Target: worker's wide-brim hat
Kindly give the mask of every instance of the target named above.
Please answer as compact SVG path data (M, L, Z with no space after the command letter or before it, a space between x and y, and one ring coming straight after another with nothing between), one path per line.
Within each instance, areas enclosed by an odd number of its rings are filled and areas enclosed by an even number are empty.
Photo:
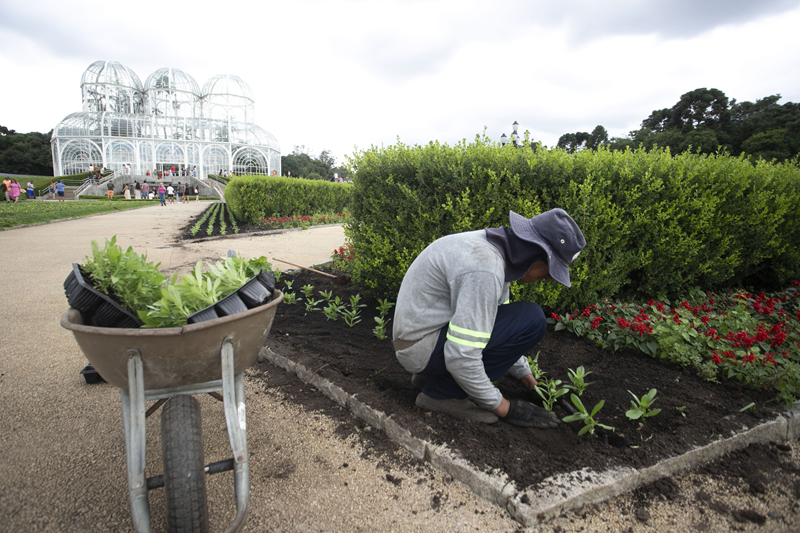
M579 227L566 211L559 208L555 208L529 219L511 211L509 215L511 228L515 235L524 240L541 246L548 254L549 275L558 282L567 287L571 286L569 266L579 255L586 245L586 241Z

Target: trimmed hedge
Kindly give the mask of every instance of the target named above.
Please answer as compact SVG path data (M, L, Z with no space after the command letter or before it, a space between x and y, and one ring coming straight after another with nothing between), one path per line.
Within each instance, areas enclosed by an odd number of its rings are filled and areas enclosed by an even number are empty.
M245 176L231 178L225 190L225 199L237 219L242 220L254 225L260 225L263 218L274 216L309 215L315 213L340 213L349 206L353 185L347 184L274 176Z
M434 143L411 147L401 144L357 152L349 161L356 174L351 205L352 220L344 229L355 250L353 278L377 295L394 296L409 265L427 244L446 234L508 224L509 209L528 217L556 207L564 208L576 221L587 238L587 248L571 267L572 289L552 283L514 286L513 296L564 311L614 297L673 297L697 286L713 290L736 286L743 282L781 286L800 274L800 168L796 162L778 165L760 161L754 166L744 159L724 154L702 155L688 152L673 156L667 150L585 151L572 155L562 150L501 147L480 136L472 143L463 142L451 147Z

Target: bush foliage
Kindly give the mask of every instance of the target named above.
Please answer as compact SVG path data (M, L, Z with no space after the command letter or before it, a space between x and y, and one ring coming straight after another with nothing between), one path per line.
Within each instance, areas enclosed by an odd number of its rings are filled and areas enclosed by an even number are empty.
M313 213L342 213L349 205L353 185L274 176L245 176L232 178L226 187L225 194L226 201L237 219L244 220L253 225L258 225L263 218L274 216L307 215Z
M462 231L507 225L509 209L529 218L557 206L571 214L585 234L588 246L571 268L572 289L555 284L515 285L513 296L566 311L616 296L675 296L697 286L715 290L736 286L742 282L779 287L800 273L800 169L796 161L784 164L755 163L723 153L707 155L687 152L673 156L668 150L582 151L572 155L560 149L548 151L537 145L520 148L502 147L481 136L471 143L462 142L452 147L434 142L424 146L375 147L355 154L349 161L356 174L351 203L352 220L344 229L354 248L353 278L378 295L395 295L409 265L427 244L442 236Z

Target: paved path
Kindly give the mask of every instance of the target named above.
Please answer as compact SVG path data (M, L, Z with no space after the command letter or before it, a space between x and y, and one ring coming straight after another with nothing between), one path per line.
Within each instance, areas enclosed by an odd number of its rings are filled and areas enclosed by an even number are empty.
M131 531L119 391L106 384L87 386L78 372L87 363L71 334L58 325L67 306L62 285L72 264L90 253L90 241L117 236L119 245L147 253L150 260L161 261L164 271L187 271L198 259L213 260L232 249L246 257L265 255L308 266L328 260L334 248L345 243L341 226L327 226L269 236L216 240L193 244L175 243L175 233L192 217L208 205L201 203L152 207L0 232L1 266L6 285L0 300L0 530L52 532ZM248 420L248 442L251 455L251 509L245 531L499 531L515 531L518 525L501 510L472 494L463 484L443 480L441 474L426 466L417 471L403 465L411 456L399 449L395 457L362 458L363 451L355 435L345 439L334 434L336 423L324 416L309 414L249 381L246 385ZM221 403L201 395L206 464L231 456ZM221 531L234 516L232 476L228 473L208 478L209 504L213 531ZM161 473L159 415L147 419L148 477ZM164 531L163 491L159 489L150 494L154 531ZM387 473L405 480L398 486L387 481Z

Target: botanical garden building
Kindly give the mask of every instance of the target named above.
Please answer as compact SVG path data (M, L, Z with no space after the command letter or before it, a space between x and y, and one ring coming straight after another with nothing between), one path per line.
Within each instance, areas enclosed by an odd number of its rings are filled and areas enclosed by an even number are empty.
M227 171L237 174L280 174L280 146L273 135L254 123L254 99L250 88L239 76L224 74L213 76L201 88L191 76L175 68L161 68L152 73L143 84L132 70L116 61L97 61L90 65L81 78L83 110L66 116L54 129L51 141L55 176L85 173L90 167L111 169L119 174L145 175L169 170L173 167L190 171L198 178Z

